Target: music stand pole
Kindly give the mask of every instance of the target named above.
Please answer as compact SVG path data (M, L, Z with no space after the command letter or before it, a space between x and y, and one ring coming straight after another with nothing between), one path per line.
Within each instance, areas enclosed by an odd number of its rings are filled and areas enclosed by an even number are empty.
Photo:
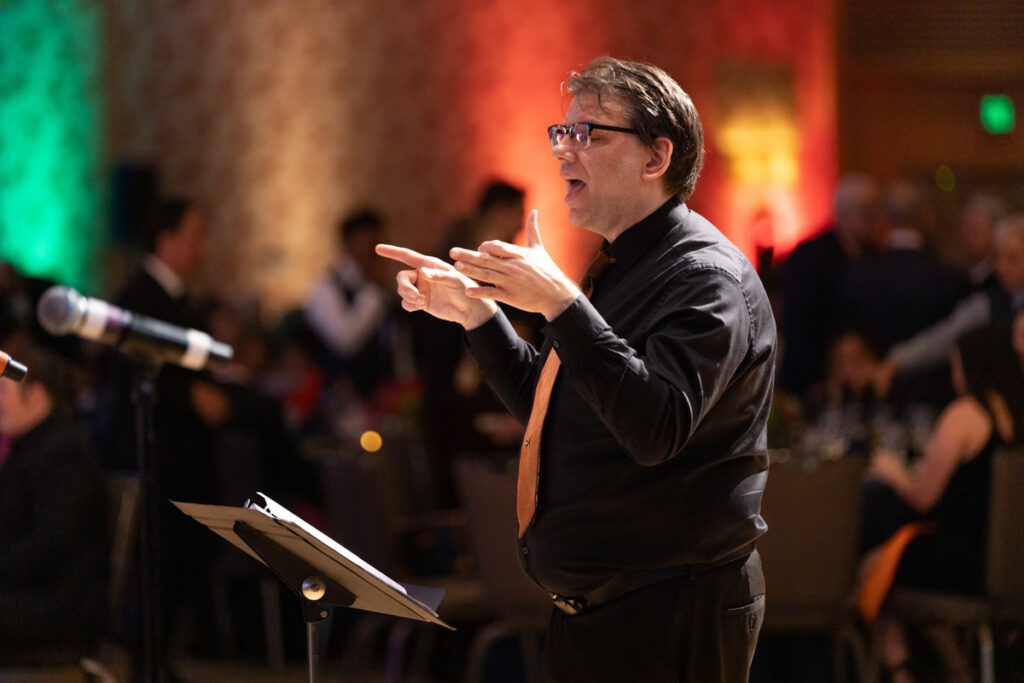
M318 623L328 616L328 611L321 601L326 604L347 607L354 603L355 595L338 583L323 579L315 569L268 538L264 534L243 522L237 520L232 527L234 531L292 591L299 595L306 627L309 683L317 683L319 658L318 637Z
M323 579L316 575L311 575L302 581L301 597L303 617L306 624L307 644L308 678L309 683L316 683L318 679L319 655L318 624L329 615L328 609L318 603L326 594L326 585Z

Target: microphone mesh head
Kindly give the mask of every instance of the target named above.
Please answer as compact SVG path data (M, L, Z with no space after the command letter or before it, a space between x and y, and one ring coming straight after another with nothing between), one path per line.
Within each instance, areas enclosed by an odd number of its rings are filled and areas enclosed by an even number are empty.
M39 322L46 331L54 335L63 335L72 332L79 317L79 303L82 298L74 289L62 286L54 286L45 291L38 302L37 311Z

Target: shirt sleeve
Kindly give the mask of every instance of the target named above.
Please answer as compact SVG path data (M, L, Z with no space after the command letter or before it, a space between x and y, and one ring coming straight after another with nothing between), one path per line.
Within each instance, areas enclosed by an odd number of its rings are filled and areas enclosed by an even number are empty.
M500 310L485 324L466 332L466 339L470 349L489 385L506 408L515 418L525 425L529 418L537 378L540 368L540 354L533 346L518 336L504 312Z
M948 317L919 332L911 338L893 346L886 356L901 370L919 370L946 362L959 337L965 332L987 325L991 318L991 309L988 297L983 293L977 293L963 300L951 313Z
M661 297L651 308L641 348L633 348L627 340L618 336L588 299L580 296L565 312L544 328L563 364L563 373L632 459L643 465L654 465L679 455L726 392L747 355L754 333L747 300L737 279L713 267L693 269L679 276L675 286L665 288Z

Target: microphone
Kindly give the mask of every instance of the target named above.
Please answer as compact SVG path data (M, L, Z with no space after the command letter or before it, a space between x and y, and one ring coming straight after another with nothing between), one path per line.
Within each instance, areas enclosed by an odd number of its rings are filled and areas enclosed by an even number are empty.
M22 382L25 378L28 371L27 367L11 358L7 353L0 351L0 376L18 382Z
M54 335L74 334L82 338L113 346L129 356L157 363L167 362L195 370L226 363L234 356L231 346L215 340L207 333L192 329L187 329L125 310L101 300L83 296L74 289L63 286L52 286L41 296L37 309L39 321L46 331Z

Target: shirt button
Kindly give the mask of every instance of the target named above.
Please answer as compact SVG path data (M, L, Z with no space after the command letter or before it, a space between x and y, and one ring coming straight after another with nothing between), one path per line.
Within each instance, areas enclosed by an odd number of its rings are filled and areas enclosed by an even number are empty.
M528 447L530 443L530 439L528 437L524 442L524 447Z
M556 340L552 342L552 346L557 349L560 348L560 341Z
M524 545L521 549L522 554L524 555L528 555L529 553L529 548L525 546Z

